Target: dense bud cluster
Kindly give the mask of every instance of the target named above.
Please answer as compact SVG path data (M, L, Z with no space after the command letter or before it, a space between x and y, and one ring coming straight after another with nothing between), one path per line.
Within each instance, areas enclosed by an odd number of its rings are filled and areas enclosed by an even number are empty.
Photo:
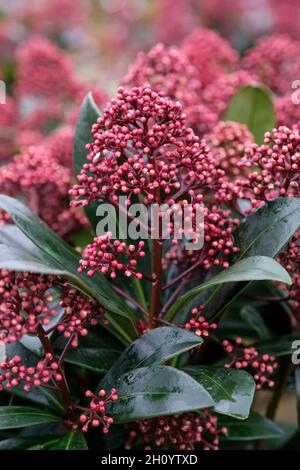
M17 81L17 94L20 96L29 96L34 93L35 96L48 97L50 96L57 99L71 99L76 92L77 86L75 81L71 64L67 56L60 51L56 46L46 39L40 36L33 36L20 47L17 52L17 59L19 63L19 71Z
M125 276L129 277L132 275L139 279L140 279L144 276L137 270L138 258L142 258L146 255L143 250L144 242L140 241L137 248L134 244L127 247L126 243L117 240L111 241L111 233L107 234L99 237L95 237L93 243L87 245L83 253L83 257L80 261L80 266L78 271L82 272L88 269L87 274L89 276L93 276L96 272L105 273L109 273L111 278L116 278L118 269L124 271Z
M66 339L72 338L71 346L78 347L78 336L86 336L88 333L87 326L94 326L99 322L106 324L108 324L108 320L104 319L104 310L95 300L89 299L81 294L77 289L71 289L66 286L64 288L64 292L61 296L62 300L59 305L64 309L63 315L57 327L57 331L62 333Z
M213 188L223 175L222 171L215 168L215 163L205 142L196 137L192 130L184 125L185 116L182 112L181 105L170 101L148 88L134 88L128 92L120 87L117 99L110 102L104 111L104 117L99 119L92 129L94 139L93 143L87 145L89 152L87 159L91 162L85 164L78 177L79 184L74 185L70 193L76 200L72 202L73 206L87 205L93 200L109 200L115 204L118 200L118 195L126 195L129 204L133 195L142 195L150 202L157 202L157 192L159 188L166 196L173 190L198 188L205 187Z
M220 121L205 138L212 151L213 156L215 157L217 166L218 166L224 170L226 177L233 177L239 175L242 169L239 165L244 154L245 149L253 144L253 136L245 125L229 121Z
M106 416L106 407L108 403L113 402L119 399L115 389L111 389L111 391L109 394L103 389L98 392L97 396L89 390L85 392L85 396L91 400L89 408L80 416L80 423L81 423L83 432L87 432L89 427L89 426L96 427L102 426L102 433L108 433L110 425L113 423L113 418Z
M20 155L14 157L13 161L0 169L0 192L12 196L17 196L22 195L26 200L29 207L46 222L49 226L62 235L67 234L84 224L85 222L80 212L78 213L70 209L68 205L68 192L72 177L70 169L60 164L53 156L52 152L45 146L30 146ZM2 220L7 221L6 215L2 212Z
M274 381L270 378L278 366L275 357L268 354L259 355L259 353L253 346L245 347L242 344L242 338L237 338L234 343L227 340L222 341L222 345L230 358L230 362L225 363L225 368L230 368L234 367L238 369L250 369L256 383L256 387L259 391L263 386L274 387Z
M254 48L250 49L243 61L243 67L247 70L256 75L261 83L263 83L272 89L277 94L282 95L291 91L291 83L299 76L300 68L299 54L300 50L300 42L293 40L285 35L273 35L259 40Z
M262 203L262 201L269 201L281 197L299 197L299 191L300 147L300 136L299 131L295 128L292 130L286 127L282 126L277 129L274 129L270 132L265 133L264 144L260 146L253 144L249 147L245 149L244 157L240 163L241 167L250 169L247 177L236 178L232 183L228 183L224 182L219 192L219 198L223 201L231 201L238 198L249 200L252 206L257 209Z
M200 251L196 250L186 250L182 244L174 245L166 254L164 262L165 270L170 264L174 263L182 267L188 267L196 262L198 266L202 266L205 270L209 270L213 266L219 266L226 269L229 265L228 259L230 255L237 252L238 248L235 246L232 234L239 223L238 218L231 218L232 214L230 210L223 210L214 205L210 210L206 205L203 209L204 214L203 223L203 227L197 229L197 234L203 234L203 246Z
M215 32L204 28L200 28L193 31L190 35L186 37L183 43L183 50L186 55L192 64L197 68L202 85L205 87L219 76L225 72L230 72L236 68L238 61L238 55L235 50L231 48L230 44Z
M129 436L125 445L125 449L131 449L137 439L141 439L144 450L164 449L193 450L200 448L204 450L219 450L219 435L227 433L226 427L218 428L218 419L207 410L201 410L200 414L193 413L171 416L165 416L130 424L126 426L129 432Z
M48 325L57 311L51 308L50 304L53 299L50 289L54 286L55 277L51 276L25 273L16 273L12 271L0 270L0 342L7 344L17 341L25 335L36 333L37 324Z

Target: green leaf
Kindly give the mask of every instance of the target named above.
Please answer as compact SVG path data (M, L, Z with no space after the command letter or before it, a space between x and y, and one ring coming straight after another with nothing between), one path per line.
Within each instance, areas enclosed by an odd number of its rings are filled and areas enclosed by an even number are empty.
M45 444L48 442L53 442L53 437L47 436L42 436L36 437L32 436L34 437L23 437L11 438L0 441L0 451L3 450L26 450L33 447L34 446L38 446L42 448L44 448Z
M300 343L300 333L296 333L288 335L284 335L277 338L273 338L270 340L258 343L256 345L257 350L262 354L268 354L273 355L277 357L281 356L290 355L298 349L299 351ZM294 341L298 341L297 348L293 347Z
M88 450L88 447L84 436L82 431L74 431L67 434L60 438L56 441L42 447L51 450L62 450L66 451L77 450Z
M74 157L73 166L75 175L79 174L83 166L87 161L86 157L87 155L86 145L92 141L91 129L93 124L96 123L98 118L102 116L101 112L95 103L93 98L92 93L88 93L83 101L80 109L75 132L74 143ZM93 228L95 229L97 220L96 219L96 210L98 205L95 201L84 208L85 212Z
M86 294L96 299L104 308L126 320L128 329L121 329L116 321L114 325L123 336L123 339L129 343L137 335L133 321L133 315L123 300L113 289L110 283L103 276L97 275L90 279L86 274L77 272L79 264L79 254L53 231L27 207L19 201L8 196L0 195L0 207L8 213L19 228L38 248L44 258L41 261L49 266L49 273L51 265L54 274L59 270L66 274L60 274L69 279L72 283Z
M246 257L260 255L274 257L278 255L292 236L300 226L300 198L279 198L276 200L268 203L245 219L234 232L235 242L239 248L238 259Z
M137 339L125 350L105 377L101 383L101 388L114 387L114 383L121 374L143 367L157 365L175 356L195 347L203 342L202 338L186 330L175 327L161 327L150 331Z
M226 283L247 281L256 280L270 280L279 281L290 285L291 281L290 277L285 269L281 265L271 258L264 256L255 256L246 258L234 264L208 281L190 290L177 300L171 307L166 314L166 319L170 320L174 318L176 314L202 292L212 287Z
M241 441L249 441L261 439L268 439L282 437L283 432L280 426L276 424L272 421L256 413L252 412L247 420L243 421L237 420L233 418L224 416L219 418L219 425L226 427L228 431L228 435L224 439L228 440Z
M239 88L230 101L224 120L238 122L246 125L253 135L256 143L262 144L264 139L264 133L273 129L276 125L276 116L273 105L270 92L266 87L259 85L247 85Z
M111 403L107 408L108 416L112 416L117 423L124 423L158 416L175 414L213 406L214 401L205 389L187 374L174 368L165 366L157 366L155 367L144 367L134 370L122 375L114 384L119 398L117 401Z
M207 391L215 401L214 410L219 413L235 417L241 419L246 419L249 414L255 391L255 383L251 375L244 371L231 369L194 366L183 368L183 370L197 380Z
M258 336L261 340L265 340L270 338L270 332L265 322L259 312L253 307L249 305L245 305L241 310L240 315L243 320L251 327L257 332Z
M88 369L101 374L107 373L113 365L117 359L120 354L120 350L112 349L104 345L100 348L83 348L73 349L69 351L65 359L66 362Z
M56 422L62 419L48 411L40 409L22 406L4 406L0 408L0 429L10 429L21 428L35 425L45 423Z

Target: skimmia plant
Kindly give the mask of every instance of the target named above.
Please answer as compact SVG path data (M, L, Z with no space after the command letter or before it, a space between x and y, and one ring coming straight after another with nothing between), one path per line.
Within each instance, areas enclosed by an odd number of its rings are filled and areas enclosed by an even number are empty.
M43 145L28 146L0 171L0 347L0 449L143 449L216 450L224 448L266 447L268 440L282 438L282 427L274 422L278 403L288 380L299 395L299 371L289 358L299 337L299 233L300 219L299 178L300 132L297 126L277 125L270 90L253 82L253 77L261 81L257 57L265 52L261 45L247 57L242 70L237 70L238 55L213 32L207 36L207 56L214 47L218 50L213 67L200 75L205 61L196 54L195 43L209 33L201 29L185 41L182 51L159 44L147 54L140 54L115 95L100 111L91 93L84 98L79 113L70 113L70 123L77 116L76 132L67 127L45 138ZM57 60L73 87L60 82L62 96L68 101L68 93L82 96L83 89L74 79L67 63ZM266 417L253 411L254 394L264 392L269 403ZM49 93L41 77L45 71L33 75L39 95ZM46 44L34 43L34 56L41 48L51 55L56 53ZM25 71L31 67L30 54L21 51ZM28 93L26 80L19 81L18 94ZM277 70L276 89L282 90L283 83ZM73 171L69 164L73 153Z

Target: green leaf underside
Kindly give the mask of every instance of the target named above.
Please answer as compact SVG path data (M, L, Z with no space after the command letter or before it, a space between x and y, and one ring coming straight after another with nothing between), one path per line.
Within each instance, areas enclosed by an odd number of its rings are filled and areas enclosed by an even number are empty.
M182 369L195 379L203 386L215 401L214 410L219 413L235 417L241 419L246 419L249 414L255 391L255 383L251 375L244 371L231 369L196 366L192 366Z
M279 281L290 285L291 281L290 277L285 269L273 259L266 256L253 256L237 262L208 281L190 290L175 302L168 311L166 315L166 319L169 320L173 319L179 311L193 300L197 295L206 290L217 285L221 285L225 283L238 282L257 280L268 280Z
M61 270L61 275L67 278L86 294L98 300L100 304L109 311L122 317L127 321L128 331L121 331L125 340L129 342L137 336L133 321L133 315L127 305L113 289L110 283L103 276L97 275L90 279L85 273L78 273L79 259L79 254L74 250L54 232L28 208L19 201L4 195L0 195L0 207L8 213L22 232L37 246L43 257L41 261L49 267L48 272L50 272L50 265L53 269L53 273L56 274L57 270Z
M247 85L239 88L230 101L224 120L228 121L232 121L247 125L248 128L254 136L254 141L259 144L263 144L265 132L270 131L276 126L276 116L269 90L265 87L260 85Z
M10 429L21 428L34 425L59 421L61 420L61 418L49 412L40 409L22 406L4 406L0 408L0 429Z
M204 388L196 381L188 375L183 372L171 367L163 366L158 366L154 367L145 367L134 370L122 375L115 383L119 399L108 406L108 415L113 417L116 423L125 423L137 420L166 415L170 415L194 410L209 407L214 405L214 401Z
M223 416L219 418L219 425L227 427L228 433L225 439L235 441L249 441L261 439L268 439L282 437L283 432L280 426L268 419L256 413L251 412L249 417L246 421L237 420L233 418Z
M114 387L114 382L123 374L132 370L147 366L153 366L169 359L202 343L203 339L188 331L174 327L160 327L149 332L140 337L131 344L122 354L100 384L101 388L105 388Z

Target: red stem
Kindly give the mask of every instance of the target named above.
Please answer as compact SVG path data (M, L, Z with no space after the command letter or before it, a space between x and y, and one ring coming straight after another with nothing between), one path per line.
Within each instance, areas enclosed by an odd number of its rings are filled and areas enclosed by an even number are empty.
M62 376L62 382L57 382L57 386L62 397L63 402L66 410L67 416L70 421L75 421L75 418L73 410L73 405L70 394L68 386L66 381L64 372L55 355L53 348L45 331L41 325L38 325L37 330L37 335L40 340L44 350L46 354L51 354L53 363L58 363L59 365L58 370L57 368L58 373Z

